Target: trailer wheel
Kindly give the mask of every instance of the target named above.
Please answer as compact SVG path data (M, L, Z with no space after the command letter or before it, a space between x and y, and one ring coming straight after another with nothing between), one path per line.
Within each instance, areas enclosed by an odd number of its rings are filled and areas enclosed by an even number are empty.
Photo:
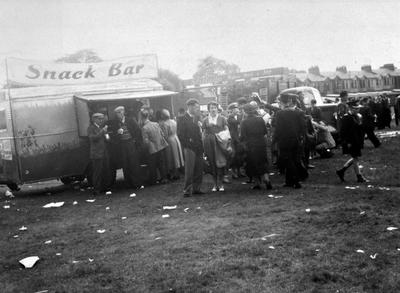
M60 180L63 184L68 185L72 183L77 181L80 182L81 182L85 180L85 175L77 175L75 176L71 176L61 177Z
M7 186L11 191L19 191L20 189L20 187L15 183L8 183Z

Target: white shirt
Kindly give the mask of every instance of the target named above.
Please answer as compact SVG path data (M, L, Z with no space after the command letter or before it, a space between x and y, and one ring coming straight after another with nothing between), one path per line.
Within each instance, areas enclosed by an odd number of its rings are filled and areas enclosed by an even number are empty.
M218 115L217 115L214 117L213 117L210 115L209 114L208 120L210 125L217 125L217 123Z

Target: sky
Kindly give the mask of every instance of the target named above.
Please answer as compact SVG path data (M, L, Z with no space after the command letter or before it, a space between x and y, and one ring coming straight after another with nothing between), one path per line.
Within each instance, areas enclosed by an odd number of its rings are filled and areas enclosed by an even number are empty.
M318 65L322 71L333 71L337 66L346 65L348 69L359 70L362 65L369 64L376 68L386 63L393 63L400 68L400 0L298 0L294 1L276 0L203 0L69 0L0 0L0 59L10 56L28 59L53 60L81 49L94 49L102 59L113 59L121 57L153 53L157 54L160 67L171 70L184 79L191 78L200 59L210 55L238 65L244 71L276 67L286 67L305 70L311 66Z

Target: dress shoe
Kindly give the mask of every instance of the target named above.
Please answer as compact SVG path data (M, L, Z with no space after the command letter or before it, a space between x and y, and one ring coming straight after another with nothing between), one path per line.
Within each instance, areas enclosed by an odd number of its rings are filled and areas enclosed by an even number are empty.
M337 170L336 173L339 178L340 178L341 182L342 182L346 181L344 179L344 175L345 173L343 169L339 169L341 170Z

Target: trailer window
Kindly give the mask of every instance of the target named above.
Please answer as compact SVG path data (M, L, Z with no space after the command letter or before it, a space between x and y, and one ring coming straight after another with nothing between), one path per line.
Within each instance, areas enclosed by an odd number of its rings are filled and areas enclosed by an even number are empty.
M6 110L4 109L0 109L0 131L8 130L7 129L6 112Z

